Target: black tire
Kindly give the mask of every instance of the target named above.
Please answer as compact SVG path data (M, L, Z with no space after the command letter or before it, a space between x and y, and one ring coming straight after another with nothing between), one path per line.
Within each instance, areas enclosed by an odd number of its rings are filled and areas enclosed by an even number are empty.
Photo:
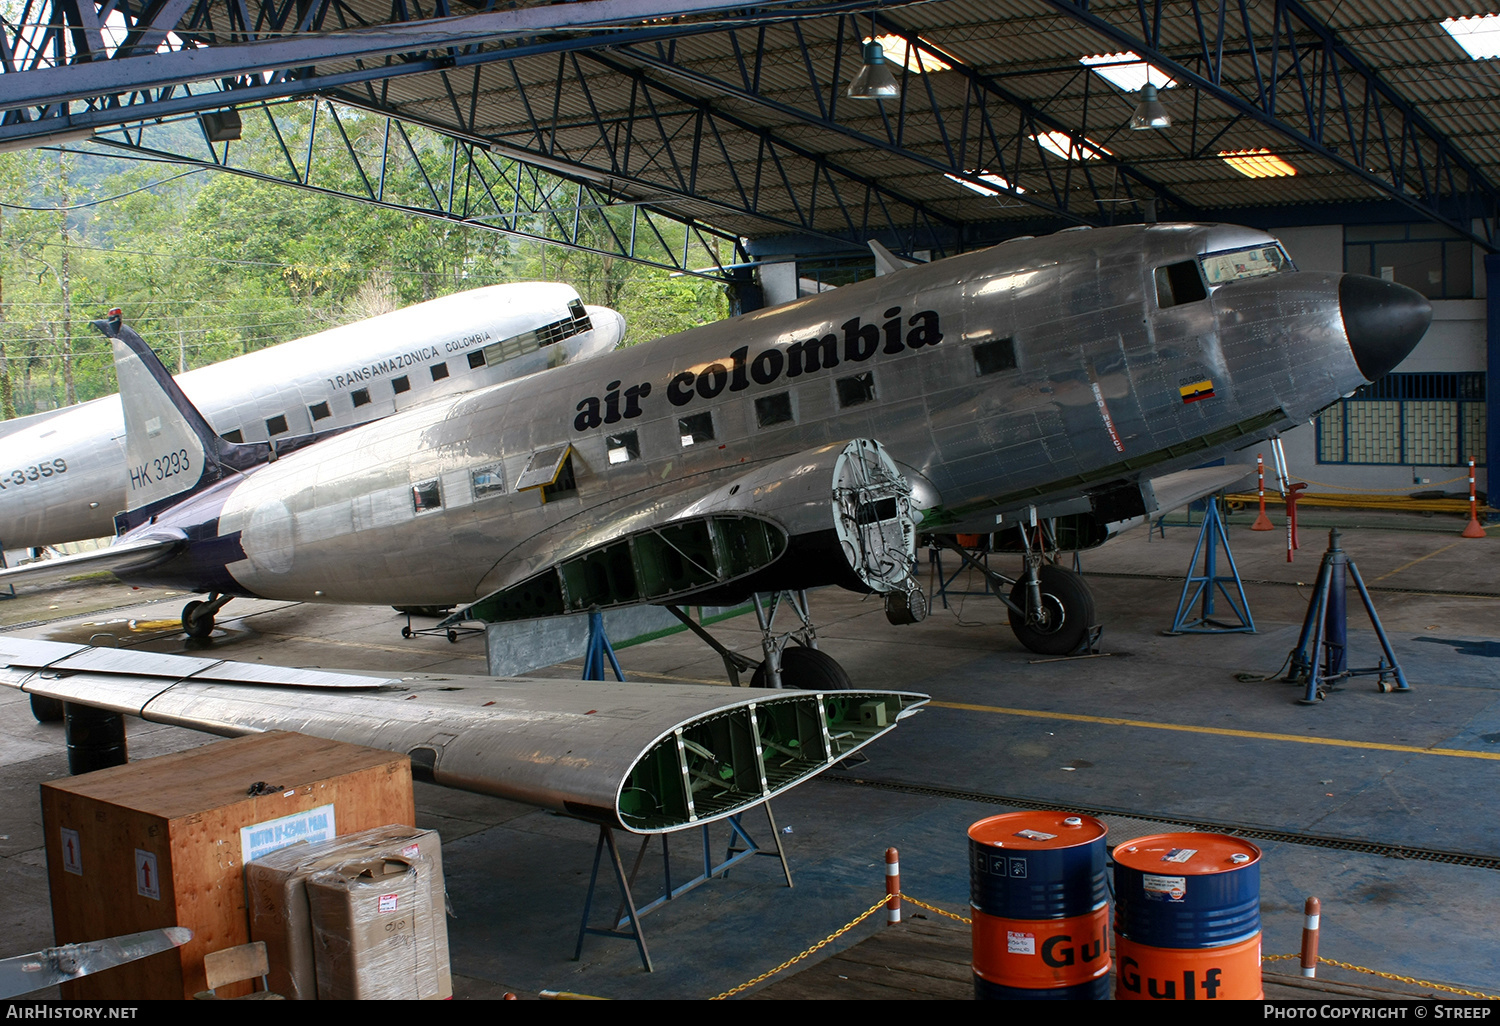
M208 603L200 601L191 601L183 607L181 622L183 631L191 638L198 639L206 639L212 634L215 624L214 617L210 615L204 616L195 616L198 610Z
M801 646L787 646L782 653L782 681L784 689L823 691L851 690L854 686L847 673L839 663L822 651ZM763 688L768 686L764 667L757 669L752 677L751 686Z
M33 694L29 696L32 714L38 723L61 722L64 718L64 705L61 700L45 696Z
M1009 610L1010 625L1017 639L1029 650L1043 655L1069 655L1086 645L1089 632L1095 621L1095 603L1088 585L1080 575L1048 563L1039 569L1044 615L1042 623L1033 625L1013 610ZM1010 598L1016 606L1026 609L1028 601L1028 590L1023 578L1013 587Z
M413 635L412 629L408 626L403 626L401 629L401 636L405 639L410 639Z

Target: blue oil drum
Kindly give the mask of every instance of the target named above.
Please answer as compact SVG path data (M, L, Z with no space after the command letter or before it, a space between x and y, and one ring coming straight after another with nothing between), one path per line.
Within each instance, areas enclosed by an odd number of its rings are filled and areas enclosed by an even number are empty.
M1027 811L990 817L969 827L975 992L978 999L1099 999L1109 994L1108 894L1105 873L1105 824L1092 818L1045 811Z
M1241 838L1205 833L1175 833L1149 836L1123 842L1114 848L1116 998L1130 1000L1258 999L1261 994L1259 893L1261 850Z

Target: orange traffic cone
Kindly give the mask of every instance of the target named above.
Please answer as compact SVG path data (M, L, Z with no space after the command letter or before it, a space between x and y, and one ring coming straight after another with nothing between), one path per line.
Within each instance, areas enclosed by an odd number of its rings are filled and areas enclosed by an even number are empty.
M1470 512L1470 519L1460 536L1467 538L1483 538L1487 536L1485 530L1477 518L1477 505L1475 483L1475 462L1471 457L1469 464Z

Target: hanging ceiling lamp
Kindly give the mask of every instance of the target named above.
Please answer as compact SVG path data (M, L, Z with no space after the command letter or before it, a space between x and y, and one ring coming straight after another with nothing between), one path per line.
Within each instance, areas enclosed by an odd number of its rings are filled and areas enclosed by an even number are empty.
M863 65L849 86L847 93L849 98L881 101L900 97L900 87L885 59L882 47L876 40L875 12L871 11L871 36L869 41L863 44Z
M1158 97L1158 91L1155 85L1148 83L1140 89L1140 99L1129 125L1131 130L1161 130L1171 127L1171 119Z

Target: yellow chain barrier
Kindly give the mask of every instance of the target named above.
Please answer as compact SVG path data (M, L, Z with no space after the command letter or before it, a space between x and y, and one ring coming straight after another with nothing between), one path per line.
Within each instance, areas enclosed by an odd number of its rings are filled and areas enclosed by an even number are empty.
M819 942L778 966L744 983L717 995L709 1000L723 1000L733 996L765 980L802 960L821 949L867 919L888 902L890 895L882 895L879 901L857 917Z
M724 1000L743 992L807 958L866 920L889 901L889 895L882 895L878 901L861 914L822 940L765 973L717 995L709 1000ZM1372 969L1324 957L1318 957L1320 964L1371 975L1384 979L1483 1000L1500 1000L1500 995L1468 990ZM972 920L917 899L902 891L900 895L901 900L970 926ZM1262 963L1301 958L1300 954L1263 955Z
M1414 978L1372 969L1320 956L1317 963L1371 975L1384 979L1484 1000L1500 1000L1500 995L1490 994L1458 988ZM1268 962L1291 959L1300 959L1300 954L1283 954L1262 956L1262 962Z

